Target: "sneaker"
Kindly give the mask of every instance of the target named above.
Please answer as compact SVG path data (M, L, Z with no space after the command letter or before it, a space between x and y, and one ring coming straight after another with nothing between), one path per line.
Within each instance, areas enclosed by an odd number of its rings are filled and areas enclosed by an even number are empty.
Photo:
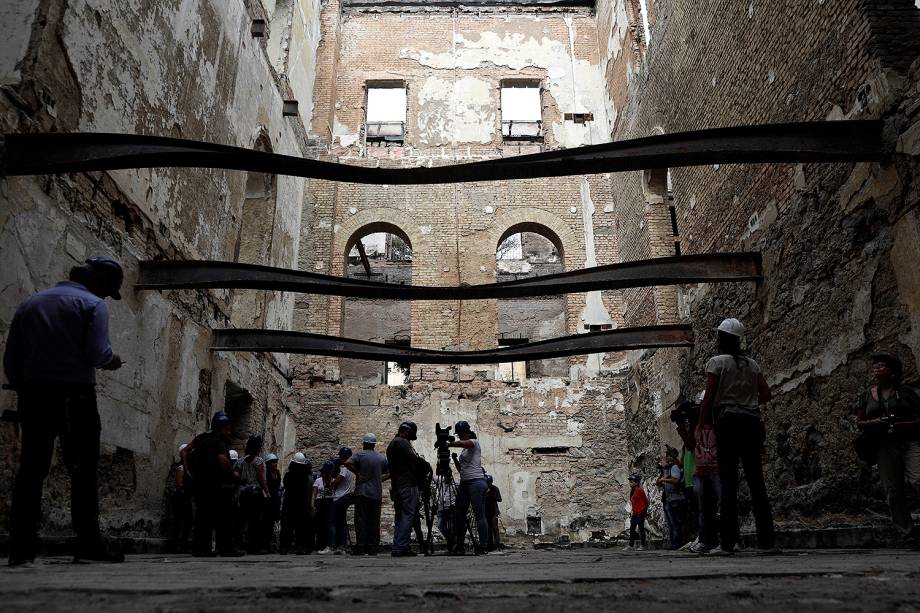
M486 555L506 555L506 552L502 550L498 549L493 549L489 551L488 551Z
M647 550L645 546L640 544L635 547L634 550L639 552Z
M623 551L628 552L634 551L636 549L631 545L626 544L622 549Z
M691 552L695 554L702 555L708 553L711 549L700 542L696 541L687 549Z
M327 547L317 552L318 555L325 555L332 554L333 550L329 547L327 545Z
M677 548L677 550L682 551L687 551L692 550L693 546L698 544L699 543L698 539L694 540L695 541L685 543L681 546Z
M334 555L343 555L347 552L342 548L336 548L332 551Z

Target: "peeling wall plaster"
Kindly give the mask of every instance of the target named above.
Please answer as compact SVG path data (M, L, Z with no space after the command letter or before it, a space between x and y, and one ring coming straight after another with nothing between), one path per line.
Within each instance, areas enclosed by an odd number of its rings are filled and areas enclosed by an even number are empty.
M20 78L20 72L17 65L26 52L32 31L32 25L38 9L39 0L14 0L0 5L0 23L4 23L3 53L0 53L0 85L17 83Z
M496 127L496 117L495 102L493 98L493 84L474 77L466 76L458 80L443 79L438 76L433 76L426 79L418 90L417 97L419 111L417 118L420 142L424 145L433 146L463 143L479 143L486 144L492 142Z
M498 33L484 30L477 39L469 38L460 33L455 33L452 51L436 53L421 49L405 48L400 51L400 58L414 60L424 66L445 71L478 69L489 64L518 71L528 67L547 69L546 87L561 112L593 112L596 120L585 124L557 121L551 126L556 142L565 147L571 147L610 142L609 100L601 67L586 60L573 58L571 45L544 37L540 39L517 32ZM491 98L489 103L494 107L496 103ZM481 139L482 133L472 135Z
M321 36L320 27L321 0L293 0L294 4L286 70L287 79L295 98L299 103L299 112L307 124L313 114L314 89L317 73L316 59ZM277 27L272 23L272 28Z

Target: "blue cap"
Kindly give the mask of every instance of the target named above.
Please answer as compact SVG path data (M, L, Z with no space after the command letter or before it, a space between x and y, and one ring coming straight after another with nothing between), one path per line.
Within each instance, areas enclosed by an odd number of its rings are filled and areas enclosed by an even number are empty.
M334 472L336 468L335 462L332 460L327 460L322 464L321 472L328 473Z
M230 423L230 419L228 415L223 411L219 411L212 416L211 424L212 428L228 424Z
M353 453L352 449L347 447L343 447L338 451L338 456L341 458L346 459L351 457Z
M641 477L637 474L631 474L627 477L629 481L633 481L637 483L641 483Z
M112 258L105 256L94 256L85 261L89 266L97 272L105 279L106 287L110 296L116 300L121 300L120 290L124 277L123 270L120 264Z
M470 432L471 428L470 424L464 420L460 420L455 425L455 430L457 433L466 432Z

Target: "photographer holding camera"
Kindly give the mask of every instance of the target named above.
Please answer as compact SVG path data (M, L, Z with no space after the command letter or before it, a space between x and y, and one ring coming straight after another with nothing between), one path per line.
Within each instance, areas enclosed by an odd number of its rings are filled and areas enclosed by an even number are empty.
M902 385L903 365L896 356L885 354L872 355L872 368L876 382L860 397L857 408L857 425L863 433L858 441L857 450L862 458L870 464L878 463L880 477L887 497L893 523L904 538L920 541L920 530L914 527L907 498L905 481L916 489L920 489L920 399L916 390L908 386Z
M459 440L449 443L449 447L458 447L463 449L459 456L460 482L456 502L454 522L455 545L453 553L460 555L465 553L464 547L467 512L471 503L477 524L479 541L475 548L476 556L485 553L485 548L489 541L489 530L485 510L485 497L488 487L481 461L481 449L479 441L475 439L469 423L465 421L458 421L455 426L455 432Z

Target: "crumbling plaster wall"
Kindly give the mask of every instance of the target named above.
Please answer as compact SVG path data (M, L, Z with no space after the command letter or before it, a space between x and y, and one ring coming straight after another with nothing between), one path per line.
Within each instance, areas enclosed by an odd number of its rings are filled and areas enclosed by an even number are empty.
M325 3L311 138L321 158L368 166L417 166L463 162L608 141L610 133L606 87L599 61L595 22L592 12L477 13L473 11L338 11L335 2ZM399 387L359 384L342 375L347 367L332 359L295 359L295 401L299 406L299 439L315 463L344 445L357 447L364 432L371 431L387 442L400 421L413 418L422 427L417 447L432 459L433 423L470 419L484 446L484 462L504 494L502 510L506 532L526 533L528 514L541 516L546 533L588 538L592 529L619 532L626 514L625 466L620 426L623 414L620 372L625 358L615 355L567 360L556 376L535 378L518 385L495 380L495 366L412 366L409 385ZM386 223L408 239L412 250L411 284L454 286L497 281L495 252L506 232L516 227L541 232L560 246L560 260L564 271L619 261L615 236L611 231L610 176L598 176L434 186L368 186L310 181L303 219L300 267L343 276L349 241ZM495 348L501 331L496 300L415 302L410 306L412 346L454 350ZM365 146L362 131L365 114L365 83L374 80L403 80L408 86L407 134L404 146ZM500 125L500 82L509 77L543 82L544 143L502 143ZM618 293L601 296L567 295L560 322L557 313L533 326L561 335L586 331L587 324L622 323ZM341 299L302 296L295 307L295 326L304 331L349 335ZM594 121L578 125L562 120L563 112L594 112ZM344 309L347 324L359 303L347 300ZM534 453L535 448L566 448L558 453Z
M285 455L293 452L294 426L285 394L288 386L286 359L244 354L211 354L210 329L230 326L231 302L229 292L133 292L139 259L232 259L235 244L248 232L240 223L247 174L238 172L157 169L14 178L0 180L0 288L0 334L4 340L16 305L27 296L66 277L68 269L92 254L109 254L123 263L126 273L123 301L111 303L111 335L114 348L127 363L120 371L99 373L99 408L102 419L103 456L100 471L102 524L123 535L157 535L162 517L163 488L178 445L204 429L212 412L222 408L229 384L248 390L253 398L251 413L240 423L265 432L267 448ZM60 2L22 0L13 5L19 16L32 16L28 43L24 48L15 37L2 42L4 85L0 99L2 132L91 131L166 135L252 148L260 137L277 153L302 155L304 130L298 119L281 117L282 93L262 43L250 35L251 16L244 1L132 3L91 0ZM274 221L266 264L296 267L304 181L279 176L274 210L264 212ZM46 489L45 531L58 532L69 526L69 481L58 459ZM3 468L0 525L6 526L10 488L18 461L18 439L15 425L6 422L2 429ZM269 310L269 327L289 327L292 315L292 296L274 295ZM0 400L3 410L15 407L15 395L5 391Z
M869 354L891 350L905 361L908 379L917 378L917 280L913 256L916 252L918 191L918 45L920 41L920 11L907 2L780 3L658 2L650 45L633 55L635 22L611 26L612 65L623 74L607 74L613 91L626 81L628 98L618 108L615 139L647 136L659 128L669 132L736 125L805 120L883 118L888 139L899 141L899 154L882 164L712 166L671 170L683 253L756 250L764 253L765 283L683 287L677 315L694 325L697 341L694 349L631 355L630 392L626 402L630 452L636 469L654 477L654 458L661 444L678 445L666 412L683 398L697 399L704 383L704 363L714 350L714 328L723 317L736 316L748 326L748 351L762 366L776 398L763 409L768 433L765 468L777 515L785 525L816 525L863 521L867 507L885 513L875 477L855 461L850 442L854 434L851 407L856 395L869 384ZM652 252L666 230L658 210L646 205L641 173L626 173L613 177L619 244L624 261ZM657 313L650 291L626 291L626 321L639 324ZM627 2L609 1L597 10L631 18Z

